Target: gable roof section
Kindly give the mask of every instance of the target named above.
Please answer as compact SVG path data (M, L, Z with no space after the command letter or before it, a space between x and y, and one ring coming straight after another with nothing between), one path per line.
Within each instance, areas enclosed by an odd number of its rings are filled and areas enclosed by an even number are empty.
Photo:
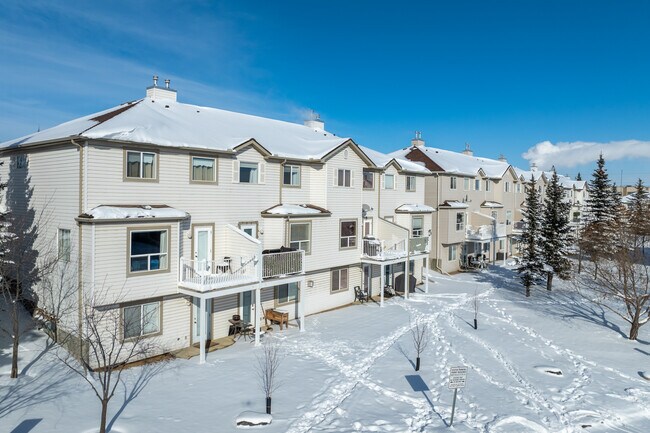
M375 165L382 168L386 168L390 165L394 165L398 171L421 174L430 174L431 172L427 169L423 163L411 161L405 158L401 158L382 153L364 146L359 146L364 153L372 160Z
M231 150L252 140L273 155L303 159L320 159L350 139L335 136L328 132L311 128L303 125L207 107L203 107L169 100L156 100L145 98L70 121L51 128L0 144L0 149L77 138L152 144L161 146L216 150Z
M453 174L472 176L476 176L479 170L483 170L484 177L500 180L510 165L508 163L491 159L466 155L462 153L436 148L423 146L417 146L404 149L391 153L392 156L404 157L412 160L423 161L429 170L434 171L441 171Z

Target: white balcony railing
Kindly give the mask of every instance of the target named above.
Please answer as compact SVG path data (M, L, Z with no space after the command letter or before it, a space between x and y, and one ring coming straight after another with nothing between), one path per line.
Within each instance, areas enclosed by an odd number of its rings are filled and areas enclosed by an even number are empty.
M472 226L470 225L466 226L466 240L488 240L494 238L506 237L506 225L503 223L499 223L497 224L492 224L477 226Z
M262 276L264 279L268 278L281 277L296 274L300 274L304 272L304 257L305 253L302 249L297 251L293 251L272 253L263 254L263 269Z
M259 261L257 257L230 257L217 261L180 259L179 286L202 292L212 290L244 284L256 282L258 279L258 271Z
M387 245L385 241L373 238L365 238L363 241L363 256L379 260L389 260L399 258L406 257L407 253L406 248L406 241L402 240L395 243Z

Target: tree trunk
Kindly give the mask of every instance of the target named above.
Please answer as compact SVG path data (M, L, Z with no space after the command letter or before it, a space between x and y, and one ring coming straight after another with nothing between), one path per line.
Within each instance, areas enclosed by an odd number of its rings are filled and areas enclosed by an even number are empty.
M550 291L552 290L553 272L548 272L547 275L547 290Z
M19 341L19 331L20 333L19 325L20 325L19 321L17 304L17 300L13 300L12 335L12 357L11 378L18 378L18 363Z
M101 403L102 403L102 408L100 425L100 429L99 433L105 433L106 431L106 426L107 412L108 404L109 400L105 398Z
M474 322L474 329L477 330L477 320L475 317Z
M272 401L271 397L267 397L266 400L266 412L267 414L271 414L271 409Z
M629 336L629 340L637 340L640 326L638 322L638 320L634 320L631 325Z
M525 295L526 297L530 297L531 296L531 292L530 287L528 284L526 287Z
M419 355L416 359L416 362L415 371L419 371L420 367L420 358Z

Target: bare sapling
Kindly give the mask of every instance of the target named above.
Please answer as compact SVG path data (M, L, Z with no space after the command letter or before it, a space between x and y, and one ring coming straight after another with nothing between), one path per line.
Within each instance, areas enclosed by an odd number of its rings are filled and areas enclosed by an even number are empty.
M416 360L415 371L419 371L420 367L420 357L423 352L426 348L429 342L429 324L420 320L416 320L415 324L411 323L410 329L416 354Z
M474 329L477 330L477 322L479 307L479 302L478 293L476 289L472 301L474 312Z
M67 339L78 340L82 349L80 359L61 348L58 357L63 363L82 378L91 388L101 404L100 433L107 432L107 416L109 403L115 394L117 388L122 382L122 373L128 364L150 357L158 353L155 336L160 330L160 303L156 302L119 308L120 299L113 296L108 296L111 291L103 290L95 293L83 299L83 316L82 325L78 331L68 334ZM62 345L71 346L65 341L61 341Z
M283 359L283 355L279 341L274 338L267 338L262 345L261 350L257 357L257 370L260 386L265 395L266 403L266 413L271 415L272 401L272 395L280 385L277 375L281 363Z

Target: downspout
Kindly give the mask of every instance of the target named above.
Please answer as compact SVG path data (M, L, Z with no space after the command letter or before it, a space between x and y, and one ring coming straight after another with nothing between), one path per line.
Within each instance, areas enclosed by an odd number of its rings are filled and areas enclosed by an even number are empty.
M440 213L438 207L436 214L436 259L434 262L434 267L442 274L443 272L441 268L438 263L440 259L440 236L439 238L440 232ZM440 200L440 179L439 174L435 174L436 182L436 200L439 204Z
M83 261L83 232L81 223L77 221L78 231L78 253L77 284L78 320L79 352L79 359L84 360L83 345L82 339L83 331L83 275L82 271ZM79 153L78 206L78 215L83 213L84 182L85 179L84 148L85 147L71 139L71 143L79 148Z
M286 158L280 165L279 187L279 204L282 205L283 203L283 194L282 196L283 190L283 185L284 167L287 161Z

